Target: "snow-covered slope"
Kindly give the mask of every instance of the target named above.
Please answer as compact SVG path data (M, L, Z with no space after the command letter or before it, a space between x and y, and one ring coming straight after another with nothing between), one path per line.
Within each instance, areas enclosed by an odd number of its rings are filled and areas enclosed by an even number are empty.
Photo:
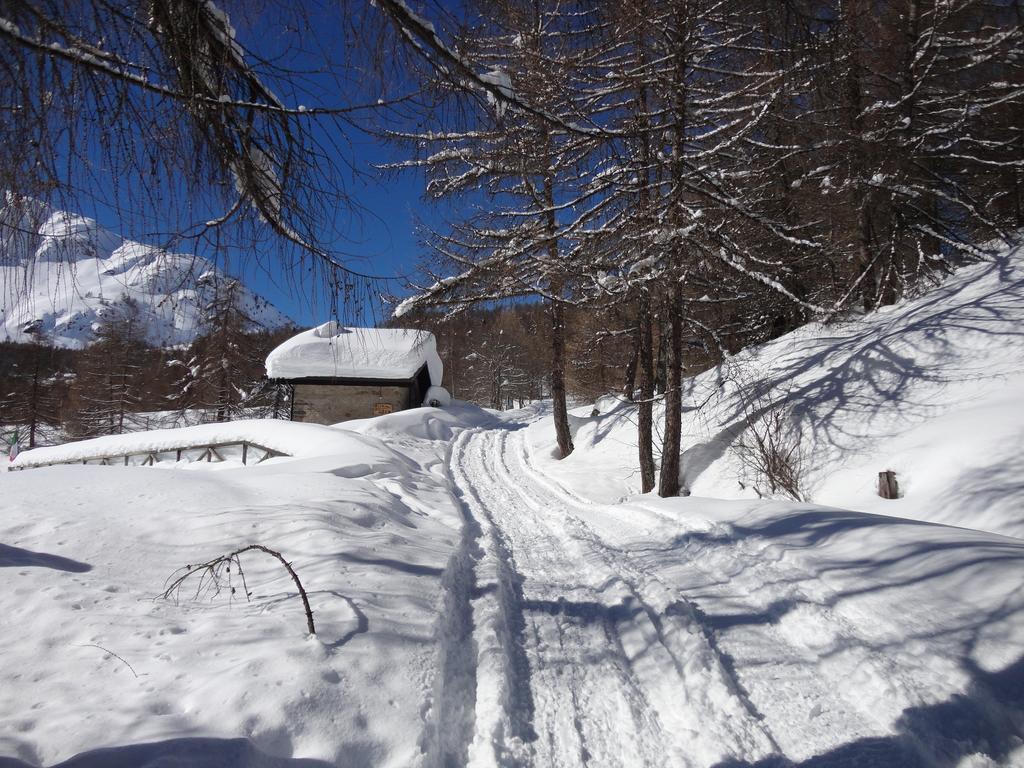
M475 697L475 717L464 723L453 717L473 766L669 766L683 768L991 768L1024 766L1024 541L988 533L787 501L636 497L608 506L586 499L602 470L597 464L563 484L549 473L550 444L535 439L551 431L551 418L513 412L507 429L460 436L452 453L453 474L467 506L472 539L462 549L473 565L466 590L475 628L467 651L475 662L474 689L452 675L450 697Z
M1024 248L1007 249L991 261L965 267L926 294L853 321L808 325L761 347L743 351L719 367L689 380L684 395L682 481L695 496L750 499L767 484L740 460L735 444L753 426L764 431L765 415L777 409L784 415L784 429L799 435L804 498L833 506L1024 536L1024 294ZM603 415L589 419L589 408L576 412L576 453L563 462L549 462L545 467L566 480L585 479L584 492L599 502L618 499L638 491L634 406L608 398L597 404ZM895 470L902 497L888 501L877 496L878 472Z
M204 438L256 440L296 454L254 466L190 464L189 471L169 467L61 466L0 474L0 692L0 766L53 765L69 758L77 768L121 766L250 766L410 766L421 764L424 721L429 720L435 670L435 627L444 590L442 576L460 535L461 514L443 471L450 431L491 420L479 409L465 406L444 412L425 408L398 414L389 422L364 424L364 434L316 425L250 421L182 429ZM246 602L237 573L221 593L183 591L179 603L158 598L175 570L252 543L281 550L300 576L314 611L317 635L307 638L305 619L292 582L277 562L257 552L242 556L251 602Z
M129 297L137 301L143 313L148 341L155 345L172 345L189 342L201 333L202 310L213 297L218 281L227 278L208 260L188 254L173 253L119 237L88 218L52 209L39 202L0 206L0 340L28 341L27 330L38 329L55 345L78 348L87 344L100 315ZM267 300L242 287L240 303L257 328L277 328L289 323L288 318Z

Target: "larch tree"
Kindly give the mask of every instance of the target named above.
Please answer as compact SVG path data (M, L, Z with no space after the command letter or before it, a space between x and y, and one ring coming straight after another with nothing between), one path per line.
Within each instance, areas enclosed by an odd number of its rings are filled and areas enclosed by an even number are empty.
M597 175L613 184L605 192L604 219L590 231L594 258L605 267L597 271L592 290L637 307L636 357L640 376L640 457L642 489L654 487L654 458L648 447L652 431L647 404L654 398L653 318L661 320L665 379L665 418L659 484L660 495L678 494L682 379L685 347L696 337L718 343L714 326L723 305L743 306L752 295L768 294L778 301L807 305L789 285L790 253L818 251L818 244L802 235L800 227L777 216L759 172L771 163L777 149L763 140L772 110L801 74L802 63L782 62L775 55L779 42L770 38L754 3L688 0L650 2L612 13L612 33L619 42L605 77L609 90L619 94L618 103L609 113L609 140L615 148Z
M454 223L447 232L433 233L430 240L439 266L450 274L420 287L415 296L398 307L400 313L414 307L442 306L460 309L484 302L538 296L547 304L551 362L549 377L557 444L562 458L573 450L566 405L566 339L565 314L579 270L572 242L583 221L575 195L595 142L591 136L565 130L558 122L491 98L488 108L467 113L469 124L456 130L393 135L418 147L420 156L401 165L426 171L428 195L438 199L461 196L476 212ZM508 97L543 106L545 115L564 115L566 120L579 111L576 72L587 52L580 40L587 31L566 29L580 19L558 5L510 2L488 7L479 27L464 33L460 48ZM459 89L453 95L465 98Z
M56 352L42 333L29 331L31 341L19 350L22 354L13 356L10 369L4 377L5 391L0 391L0 424L25 427L27 440L26 447L33 448L38 445L44 426L59 424L61 412L61 398L66 388L64 380L55 372Z
M243 287L238 280L208 274L201 282L209 291L209 300L203 309L202 325L204 333L192 346L192 359L189 366L198 382L191 405L213 411L216 421L229 421L241 414L248 396L255 388L265 355L253 345L249 334L255 325L242 303Z
M79 437L89 437L124 433L127 417L138 409L143 400L145 358L147 349L141 312L137 301L125 295L118 302L105 306L94 330L94 342L80 355L72 395L73 401L77 406L76 414L70 425L72 433Z

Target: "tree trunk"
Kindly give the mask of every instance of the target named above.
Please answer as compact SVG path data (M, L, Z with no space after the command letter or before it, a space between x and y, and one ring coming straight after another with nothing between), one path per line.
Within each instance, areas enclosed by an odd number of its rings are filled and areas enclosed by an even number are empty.
M552 357L551 384L556 438L561 458L568 456L574 449L568 421L564 373L565 367L565 346L564 305L559 301L552 301L549 308L551 320Z
M33 350L34 362L33 376L29 408L29 449L36 447L36 435L39 418L40 404L40 379L41 375L40 364L41 351L37 345Z
M118 393L116 421L116 434L124 434L124 423L127 406L126 400L127 398L128 376L127 363L122 365L120 377L120 385ZM127 352L121 353L127 355Z
M667 387L667 351L666 349L667 337L664 332L664 322L659 325L659 334L655 368L654 385L654 391L658 394L665 394Z
M639 339L639 393L640 399L638 411L638 445L642 492L647 493L655 488L655 467L653 453L653 353L652 324L649 301L649 295L642 291L639 298L638 315Z
M681 278L677 278L671 290L670 323L670 334L667 367L667 386L665 396L665 419L661 469L659 481L659 496L668 497L679 495L680 487L679 477L681 441L681 413L682 343L683 327L681 315L682 294L683 290Z
M627 364L625 375L625 382L623 388L623 395L630 400L634 400L635 396L638 363L640 355L641 339L642 332L640 327L639 320L633 332L632 347L631 356Z
M638 294L637 319L637 363L639 370L638 443L639 464L642 493L648 493L655 489L655 465L653 449L653 408L654 388L653 325L649 292L641 287ZM637 113L641 130L639 146L641 164L637 172L642 181L639 194L639 203L642 216L647 217L651 215L650 187L654 156L650 128L647 84L641 76L637 82ZM645 39L644 26L640 24L637 28L636 50L640 57L638 73L647 69L646 54L650 47Z
M863 297L863 306L866 312L877 308L880 291L880 271L873 252L873 246L871 233L870 200L871 194L867 193L858 202L859 209L858 216L858 253L859 261L862 272L861 292Z
M674 254L675 269L669 273L673 280L664 306L668 327L668 343L666 348L663 329L662 347L665 352L665 411L658 494L662 497L676 496L679 492L679 475L681 432L682 312L684 261L686 254L678 245ZM675 52L675 92L673 96L673 111L676 124L672 132L671 172L673 181L673 200L668 215L670 224L679 227L684 202L682 180L685 174L683 160L687 119L686 95L688 48L687 37ZM689 28L690 5L684 1L676 6L678 28L685 30Z
M551 383L555 429L560 458L564 458L571 454L574 448L568 422L565 385L565 329L564 306L561 300L564 286L561 277L548 280L552 298L549 308L551 327L552 360L551 365ZM550 262L549 268L553 271L560 269L557 233L557 223L554 211L554 178L549 174L544 179L544 201L547 207L546 222L548 238L548 255Z
M227 372L222 363L218 373L217 399L216 422L224 422L230 420L228 416L230 404L230 386L228 381Z

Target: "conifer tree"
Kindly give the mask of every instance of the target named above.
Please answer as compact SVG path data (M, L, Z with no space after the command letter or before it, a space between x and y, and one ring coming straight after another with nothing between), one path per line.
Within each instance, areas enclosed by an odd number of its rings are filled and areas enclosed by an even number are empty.
M207 408L213 411L216 421L229 421L241 414L246 399L253 390L262 369L264 355L252 342L249 332L254 326L253 319L248 315L242 302L243 291L240 282L229 277L206 281L211 298L204 308L203 324L205 332L193 345L193 359L188 367L196 381L193 406Z
M48 425L57 425L60 421L62 397L66 388L64 381L57 370L57 352L49 343L44 333L30 332L31 342L9 352L12 358L10 370L3 376L5 392L0 393L0 424L23 427L21 436L25 447L34 448L39 444L43 428Z
M137 301L126 295L102 308L99 321L94 329L94 342L84 350L79 359L72 396L75 407L75 414L69 426L72 433L81 438L123 433L127 427L126 416L141 409L145 384L144 370L146 361L147 346L140 307Z

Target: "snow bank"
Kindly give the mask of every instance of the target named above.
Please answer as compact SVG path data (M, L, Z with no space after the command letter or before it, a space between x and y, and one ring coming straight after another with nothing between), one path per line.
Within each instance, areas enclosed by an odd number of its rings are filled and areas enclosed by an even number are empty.
M694 603L698 619L729 663L739 685L787 759L817 765L924 766L937 765L1018 766L1024 763L1024 541L987 533L791 502L719 501L703 498L645 499L608 509L597 508L586 518L608 543Z
M493 413L470 403L454 400L443 408L420 407L373 418L345 421L335 427L385 439L400 437L409 437L422 440L450 441L458 431L466 428L496 426L499 422Z
M1024 246L1005 251L992 261L965 267L926 294L856 320L828 325L810 324L763 346L742 352L718 367L689 380L684 394L681 481L693 495L720 498L750 498L767 491L763 479L751 474L733 449L738 438L752 427L763 428L765 415L780 408L800 438L805 498L846 508L1024 536L1024 462L1024 253ZM596 501L615 501L638 492L635 405L607 397L597 404L601 416L589 418L590 408L577 410L575 453L562 462L544 458L545 468ZM887 501L877 496L877 476L883 470L895 470L902 496ZM549 426L534 427L535 444L546 454L553 443Z
M247 441L293 457L306 457L328 455L358 455L360 464L375 463L394 459L383 444L360 439L351 433L320 425L268 419L264 420L246 420L198 425L173 429L164 429L109 436L23 451L11 465L13 469L79 461L94 457L154 453L192 446Z
M377 328L345 328L332 320L315 328L305 331L286 341L271 352L266 361L267 374L271 378L289 379L311 377L411 379L423 365L427 365L432 384L440 386L442 377L442 363L436 351L436 340L431 332L409 329Z
M414 434L444 434L479 421L478 411L467 406L463 413L425 409L394 414L389 425L366 426L365 434L323 426L274 421L233 422L88 441L114 451L160 448L166 437L211 440L249 439L293 454L294 458L206 473L71 465L0 474L3 501L0 516L0 615L13 631L0 631L0 764L23 768L69 761L78 768L119 766L374 766L400 768L422 764L421 735L428 727L437 676L435 628L445 589L442 577L459 537L463 515L444 472L447 441L415 438ZM301 577L314 611L318 637L310 640L293 584L278 563L262 554L242 555L251 602L245 601L238 576L221 593L183 591L180 603L158 599L169 576L178 569L255 542L281 551ZM60 460L85 447L76 443L42 455Z

